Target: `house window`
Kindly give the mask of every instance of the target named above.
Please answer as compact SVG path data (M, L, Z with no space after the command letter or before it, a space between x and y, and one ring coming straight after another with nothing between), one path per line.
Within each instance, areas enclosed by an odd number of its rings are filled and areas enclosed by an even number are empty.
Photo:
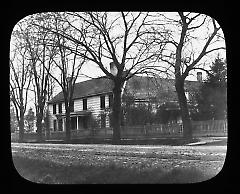
M113 94L110 94L109 97L109 107L110 109L113 105Z
M106 115L105 114L101 114L101 128L105 128L106 126Z
M83 110L87 110L87 98L86 98L84 99L83 100Z
M63 131L63 121L64 120L60 119L58 121L58 129L59 131Z
M56 114L56 104L53 104L53 114Z
M62 103L59 103L58 105L59 113L62 113Z
M101 109L105 109L105 96L100 96L100 107Z
M57 121L55 120L53 120L53 123L54 131L57 131Z
M74 102L73 99L70 103L70 112L74 112Z

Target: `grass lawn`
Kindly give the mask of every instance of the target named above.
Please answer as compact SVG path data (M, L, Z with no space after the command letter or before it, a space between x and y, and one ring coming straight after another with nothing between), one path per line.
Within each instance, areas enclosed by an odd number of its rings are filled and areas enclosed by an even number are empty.
M97 166L86 164L80 164L68 165L60 164L50 161L40 159L24 157L25 156L13 155L13 160L15 167L20 175L26 179L36 183L57 184L90 184L94 183L98 184L111 183L166 183L185 183L200 182L209 178L202 174L202 172L193 167L189 168L185 168L181 167L170 170L165 170L159 167L155 168L129 168L117 165L116 163L109 163L103 166Z
M194 136L191 140L187 140L182 137L174 137L154 138L150 137L146 138L147 137L143 138L122 138L119 144L122 145L171 145L175 146L180 145L184 145L190 143L194 143L199 141L199 138L195 137ZM70 143L73 144L112 144L112 139L110 138L79 138L77 139L72 139ZM65 143L64 140L54 139L50 140L46 140L46 142L41 142L44 143L55 143L59 144L60 143L64 144ZM25 142L32 143L37 143L37 140L33 138L31 139L26 139ZM16 136L13 140L12 138L12 142L18 142L18 138Z

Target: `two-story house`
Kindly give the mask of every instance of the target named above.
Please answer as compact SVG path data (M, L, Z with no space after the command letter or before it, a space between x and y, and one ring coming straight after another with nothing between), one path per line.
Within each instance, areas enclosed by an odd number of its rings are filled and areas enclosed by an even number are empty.
M76 130L87 129L89 124L89 120L91 116L97 118L101 112L108 108L112 107L112 98L113 100L111 81L105 78L97 78L82 82L76 83L74 88L73 99L71 106L72 106L70 116L71 114L71 122L72 130ZM65 107L63 93L61 92L55 96L52 100L48 102L49 118L50 123L49 124L50 129L54 131L65 131ZM105 119L101 119L101 123L102 127L108 127L109 123L108 119L104 118Z
M90 128L90 122L91 118L98 118L100 121L99 125L104 128L110 126L110 119L108 115L102 114L107 108L111 109L113 101L113 96L112 92L113 84L110 80L105 77L103 77L76 83L75 85L72 104L71 117L71 124L72 130L82 130ZM160 105L166 104L166 110L173 111L179 110L176 91L174 85L174 79L168 79L152 77L134 76L124 84L123 92L123 96L130 95L134 98L134 104L145 103L150 103L154 107L153 112ZM63 93L61 92L48 102L50 127L51 131L65 131L65 111ZM185 86L186 96L189 102L191 101L193 92L198 88L201 81L201 77L198 73L198 81L185 81Z

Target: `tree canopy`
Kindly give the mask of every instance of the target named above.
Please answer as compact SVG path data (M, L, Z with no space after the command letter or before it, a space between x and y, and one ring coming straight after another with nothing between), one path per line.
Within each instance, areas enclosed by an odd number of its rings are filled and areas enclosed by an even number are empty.
M209 72L208 76L204 83L202 85L197 96L198 108L198 119L206 120L211 119L226 119L227 113L227 65L226 60L224 60L218 56L212 64L211 69Z

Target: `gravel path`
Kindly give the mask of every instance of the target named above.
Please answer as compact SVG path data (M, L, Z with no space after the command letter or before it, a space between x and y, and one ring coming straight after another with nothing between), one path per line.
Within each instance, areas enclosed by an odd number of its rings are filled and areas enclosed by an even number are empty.
M86 165L95 165L99 166L113 163L130 168L150 168L161 167L166 170L170 170L177 167L194 167L200 170L206 174L212 176L216 175L222 168L225 159L227 148L226 146L154 146L122 145L118 145L80 144L30 144L26 143L21 144L17 143L12 143L12 152L13 156L16 155L47 160L67 165L77 165L81 164Z

